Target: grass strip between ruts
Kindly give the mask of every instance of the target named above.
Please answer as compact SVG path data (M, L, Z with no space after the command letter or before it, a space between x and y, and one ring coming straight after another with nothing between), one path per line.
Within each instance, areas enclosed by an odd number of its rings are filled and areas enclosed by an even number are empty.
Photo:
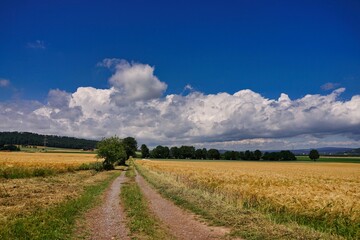
M173 237L167 232L162 227L158 219L149 211L147 202L144 197L142 193L140 188L136 182L135 179L136 174L132 162L130 165L125 175L129 178L129 181L123 184L121 191L121 198L124 204L125 211L128 219L127 223L130 230L131 235L132 239L172 239Z

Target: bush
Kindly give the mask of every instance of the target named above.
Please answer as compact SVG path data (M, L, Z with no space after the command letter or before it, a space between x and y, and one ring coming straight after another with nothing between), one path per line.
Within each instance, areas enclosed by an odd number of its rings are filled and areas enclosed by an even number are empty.
M1 147L0 150L7 151L20 151L20 148L15 145L5 145Z

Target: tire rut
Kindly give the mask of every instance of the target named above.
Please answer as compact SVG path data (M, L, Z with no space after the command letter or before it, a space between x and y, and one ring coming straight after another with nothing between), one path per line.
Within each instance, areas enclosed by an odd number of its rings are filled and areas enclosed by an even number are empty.
M141 175L136 172L136 181L141 189L145 197L149 203L149 207L152 212L157 216L177 239L182 239L187 240L194 239L198 240L215 239L222 239L226 237L225 235L229 233L229 229L222 227L217 227L209 226L202 222L196 219L196 215L186 211L177 206L172 202L164 198L156 191L151 187Z

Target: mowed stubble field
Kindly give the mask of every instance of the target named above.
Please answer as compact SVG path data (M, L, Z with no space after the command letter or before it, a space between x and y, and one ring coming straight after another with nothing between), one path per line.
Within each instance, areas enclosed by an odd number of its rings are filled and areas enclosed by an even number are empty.
M45 238L50 237L40 229L44 222L50 223L64 221L64 219L57 219L57 213L63 211L78 211L77 209L69 210L71 206L63 207L58 209L56 207L69 201L73 201L81 196L88 187L102 184L115 176L113 172L97 172L94 170L86 170L78 171L78 168L84 164L90 164L101 161L96 159L94 154L51 153L0 152L0 169L2 173L7 172L13 172L12 178L6 178L7 175L0 175L0 238L5 239L15 238L20 240L24 237L31 239ZM44 176L38 177L33 175L34 171L40 169L43 171L48 171L52 174ZM50 214L46 213L48 209L57 209L57 212ZM61 230L52 229L54 233Z
M254 209L262 213L270 214L274 221L283 222L295 222L336 236L340 236L351 239L360 239L360 164L344 163L258 162L247 162L243 161L237 162L210 162L193 162L138 160L136 163L140 171L164 191L175 192L181 195L188 190L189 194L184 194L183 199L196 207L205 209L205 215L211 215L215 218L222 219L221 210L225 213L227 208L238 209L240 213L243 209ZM218 205L209 201L200 202L210 196L222 202ZM228 222L230 226L238 223L229 218L224 218L224 222ZM216 213L216 209L206 208L212 204L218 208L223 208ZM246 236L246 234L236 233L234 235ZM176 191L177 186L183 190ZM274 233L273 237L280 237ZM304 238L311 237L305 234ZM261 236L254 234L255 238ZM190 195L194 194L194 200ZM238 221L246 221L245 218ZM234 215L234 220L238 217ZM239 230L244 230L240 226ZM317 238L316 234L312 237Z

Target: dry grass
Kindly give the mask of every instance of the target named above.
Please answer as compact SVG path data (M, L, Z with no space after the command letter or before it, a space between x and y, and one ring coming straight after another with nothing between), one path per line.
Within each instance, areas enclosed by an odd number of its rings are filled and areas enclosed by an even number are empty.
M1 180L0 191L0 225L13 219L27 216L40 209L48 208L69 199L74 199L83 193L84 187L101 182L108 178L113 172L103 172L95 174L91 171L78 171L80 172L63 174L44 178L12 179Z
M173 178L180 183L191 189L199 189L207 193L222 196L224 200L240 208L249 207L254 207L263 211L281 214L284 213L304 219L308 218L317 221L323 221L334 228L351 227L354 235L359 234L360 212L360 164L326 163L268 163L258 162L187 162L165 161L137 161L138 164L153 172L159 173ZM347 235L347 232L341 234Z
M83 187L101 181L110 176L107 172L96 174L92 171L79 171L81 172L63 174L45 178L8 179L0 179L0 223L13 218L25 216L39 209L45 208L61 202L68 199L73 199L81 194ZM0 152L0 170L7 171L13 169L24 171L29 171L32 169L49 169L55 173L66 172L70 169L74 169L85 163L89 163L97 161L93 154L45 153Z

